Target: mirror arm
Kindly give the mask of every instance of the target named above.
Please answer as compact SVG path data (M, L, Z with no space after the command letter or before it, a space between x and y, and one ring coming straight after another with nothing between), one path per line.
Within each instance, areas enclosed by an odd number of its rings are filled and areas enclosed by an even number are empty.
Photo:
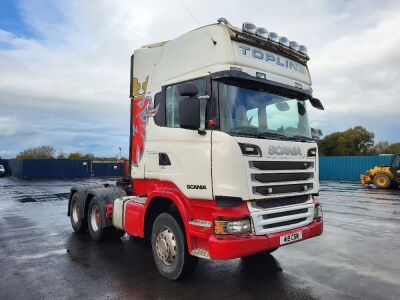
M200 112L200 129L199 127L198 132L200 135L204 135L206 134L205 127L206 108L206 106L205 104L204 106L204 110L203 108ZM209 95L205 95L203 96L199 96L197 97L200 102L200 107L201 107L203 103L206 104L207 100L211 99Z

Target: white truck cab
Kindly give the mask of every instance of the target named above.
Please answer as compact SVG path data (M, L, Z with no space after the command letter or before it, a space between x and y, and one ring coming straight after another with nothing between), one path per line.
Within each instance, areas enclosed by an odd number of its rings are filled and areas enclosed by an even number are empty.
M178 279L193 270L198 257L209 259L230 259L275 250L281 246L322 234L323 227L321 206L315 197L319 191L317 145L311 137L307 113L310 105L323 110L321 102L312 96L311 79L307 65L309 58L305 47L250 23L244 23L241 29L233 26L223 17L217 23L196 29L173 40L145 46L134 51L131 61L131 133L130 152L131 172L130 185L112 200L103 200L104 214L100 210L101 227L111 226L135 236L151 238L154 258L160 273L171 279ZM76 194L83 212L91 192L81 188L73 188L71 195ZM92 219L90 206L87 215L81 213L83 222ZM87 221L93 239L97 239L91 224Z

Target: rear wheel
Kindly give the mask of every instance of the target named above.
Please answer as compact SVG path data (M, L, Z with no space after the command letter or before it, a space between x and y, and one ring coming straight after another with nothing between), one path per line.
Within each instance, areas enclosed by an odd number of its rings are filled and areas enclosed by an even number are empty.
M73 194L73 195L71 199L70 214L70 219L72 227L75 232L82 232L86 230L87 229L87 225L84 221L82 216L83 214L82 203L77 193Z
M98 242L103 240L107 234L112 228L104 228L105 222L105 215L103 206L101 202L94 196L89 203L88 212L87 222L90 236L93 241Z
M184 277L192 273L197 265L198 261L198 258L190 255L187 250L186 240L183 230L175 218L171 214L165 213L161 213L156 219L153 225L151 239L153 255L155 263L160 273L165 277L172 280L176 280Z
M385 174L381 173L380 174L376 174L374 177L374 183L376 187L380 189L383 188L388 188L391 184L391 182L389 176Z

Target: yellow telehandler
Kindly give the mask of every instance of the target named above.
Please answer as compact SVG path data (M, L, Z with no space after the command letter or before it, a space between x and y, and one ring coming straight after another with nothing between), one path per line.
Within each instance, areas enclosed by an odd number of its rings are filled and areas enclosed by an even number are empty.
M360 178L362 185L368 185L373 183L378 189L382 189L392 187L399 186L400 182L400 153L394 155L389 166L377 166L367 171L363 174L361 174Z

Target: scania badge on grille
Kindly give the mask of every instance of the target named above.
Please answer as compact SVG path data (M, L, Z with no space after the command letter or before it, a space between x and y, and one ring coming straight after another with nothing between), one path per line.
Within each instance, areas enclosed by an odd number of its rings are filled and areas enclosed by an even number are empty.
M268 154L271 155L290 155L295 156L299 155L300 156L302 155L301 150L301 148L297 146L278 146L270 145L268 149Z

